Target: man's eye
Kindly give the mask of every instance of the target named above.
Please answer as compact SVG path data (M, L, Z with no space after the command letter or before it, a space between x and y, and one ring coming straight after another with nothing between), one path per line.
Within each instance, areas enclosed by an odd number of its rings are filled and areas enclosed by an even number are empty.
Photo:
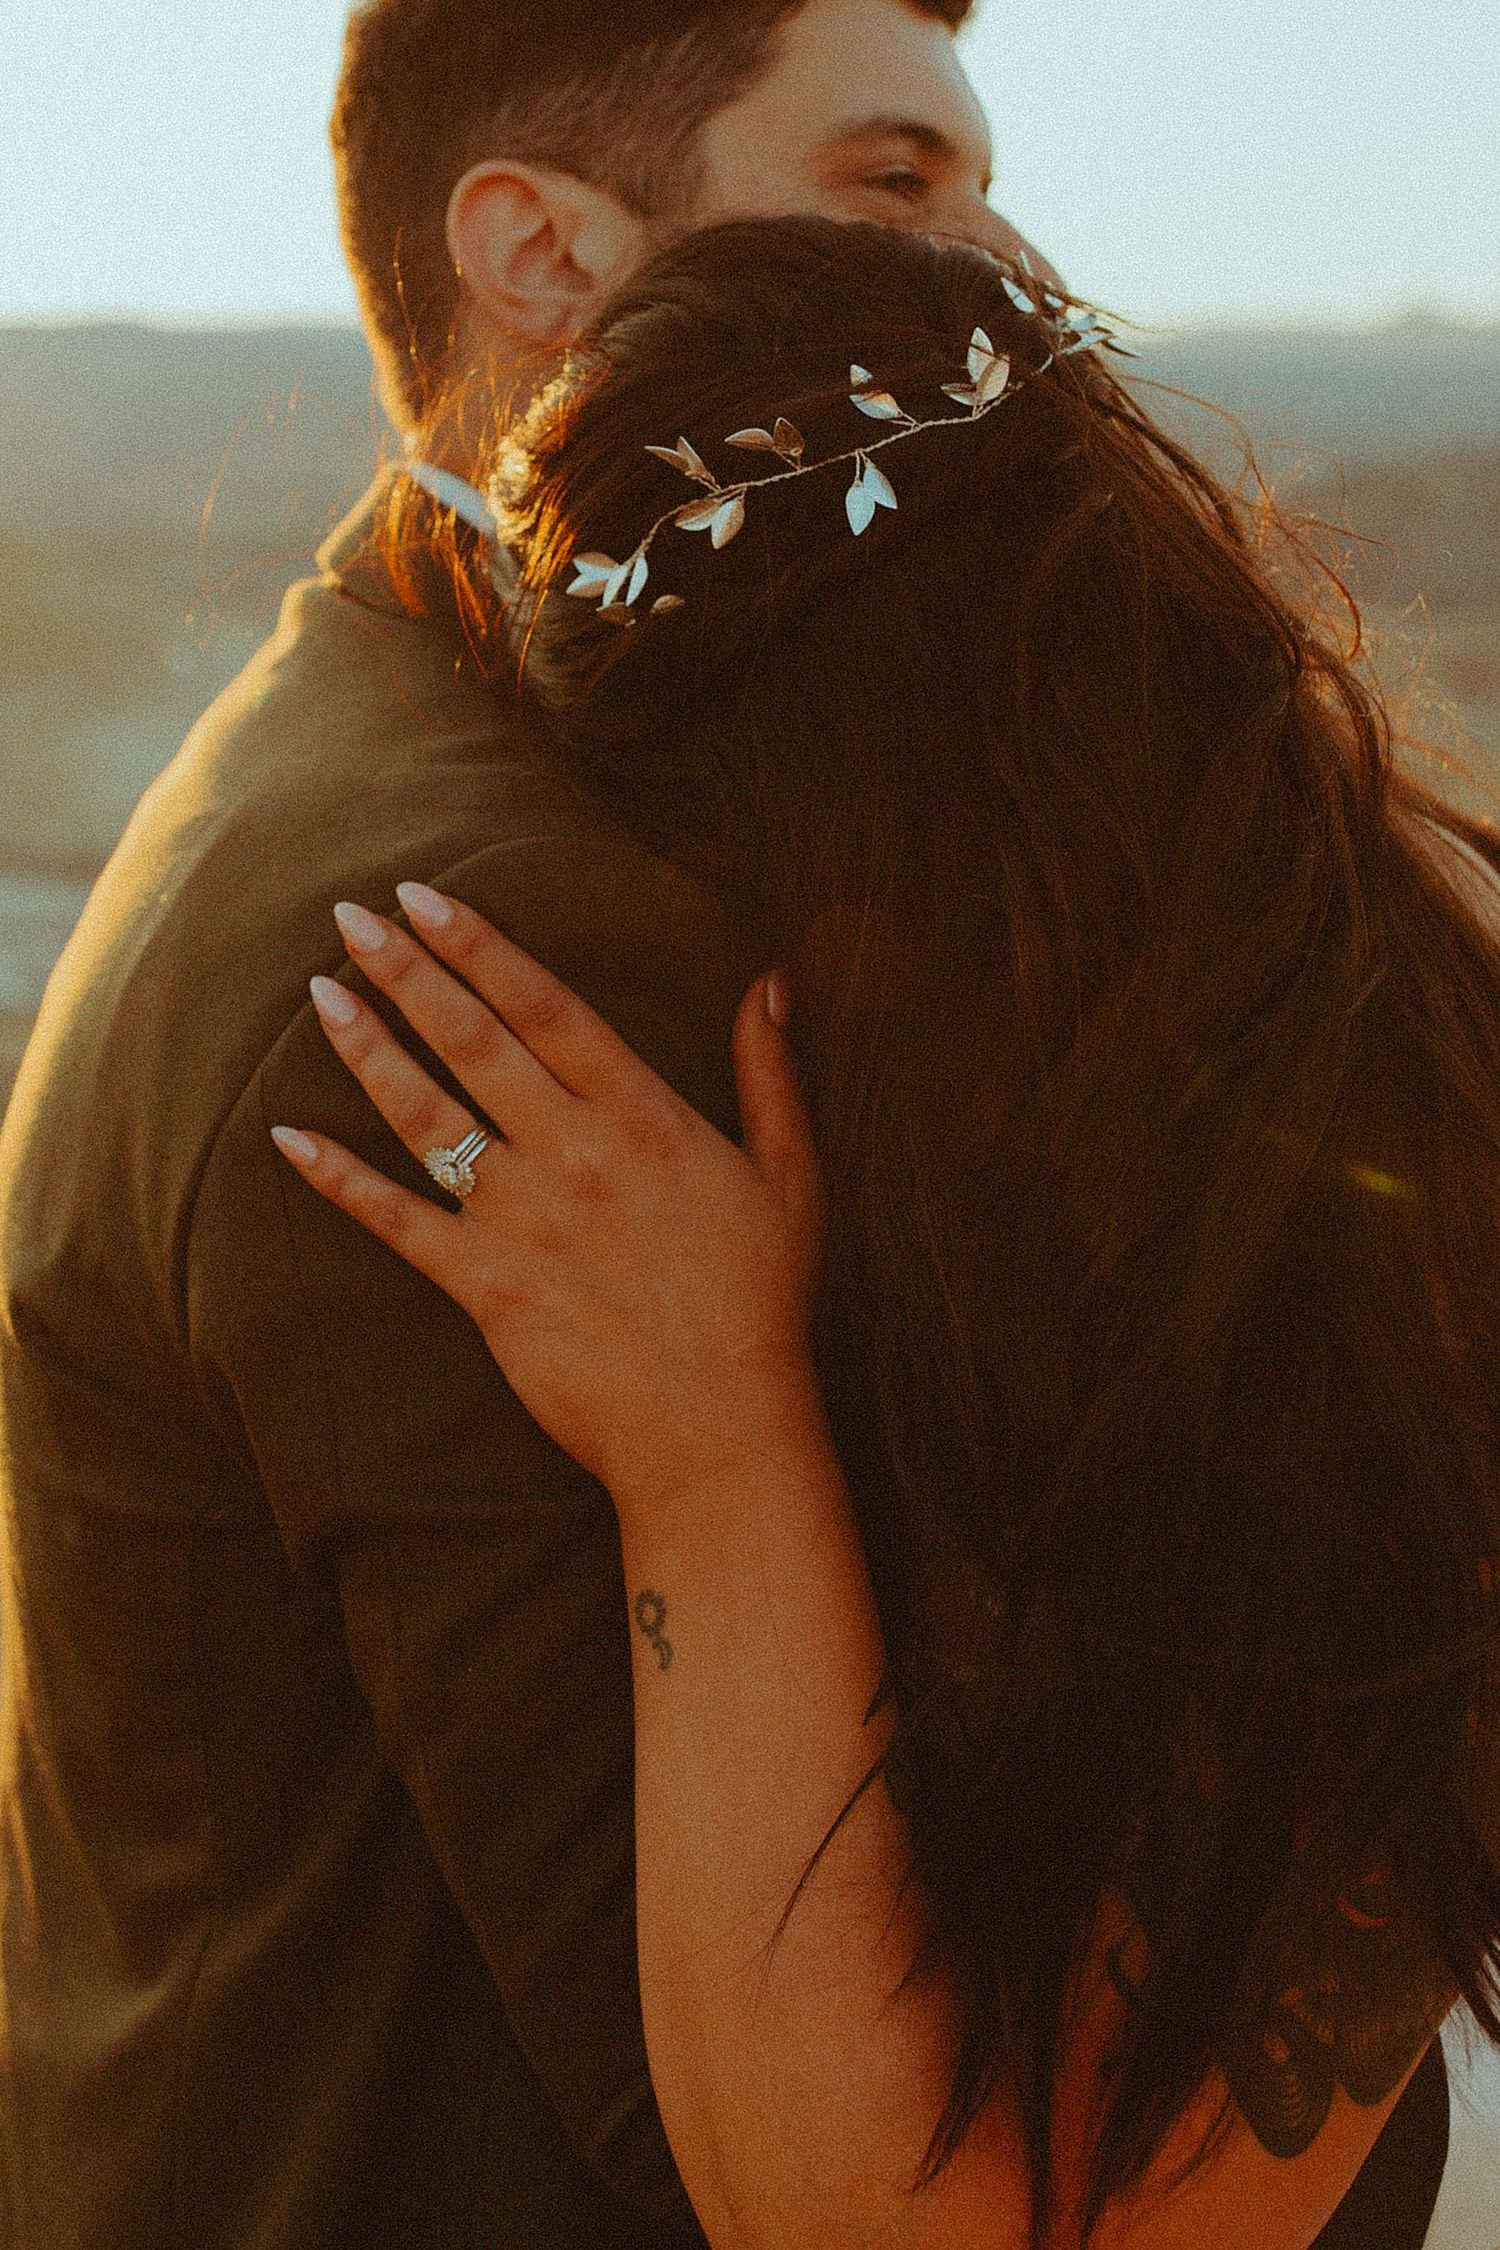
M908 196L920 195L926 192L928 185L927 177L910 169L902 169L874 177L867 184L888 188L893 192Z

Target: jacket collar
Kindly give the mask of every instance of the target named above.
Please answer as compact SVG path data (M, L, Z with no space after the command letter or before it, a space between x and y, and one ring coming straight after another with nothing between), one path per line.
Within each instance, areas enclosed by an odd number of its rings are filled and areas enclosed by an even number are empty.
M490 568L503 599L513 591L520 565L513 551L494 538L495 520L479 490L462 478L422 462L388 463L349 514L327 538L317 552L318 567L364 597L383 598L395 593L380 545L377 528L389 490L398 477L408 477L440 504L449 507L490 542ZM436 598L439 590L434 586L423 591Z

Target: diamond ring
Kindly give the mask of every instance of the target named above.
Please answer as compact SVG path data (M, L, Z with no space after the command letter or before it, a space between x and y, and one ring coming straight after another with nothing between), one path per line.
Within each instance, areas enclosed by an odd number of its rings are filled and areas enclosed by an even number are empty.
M436 1148L427 1152L423 1159L425 1168L437 1183L462 1201L474 1193L476 1182L473 1166L478 1157L490 1144L490 1136L476 1128L453 1149Z

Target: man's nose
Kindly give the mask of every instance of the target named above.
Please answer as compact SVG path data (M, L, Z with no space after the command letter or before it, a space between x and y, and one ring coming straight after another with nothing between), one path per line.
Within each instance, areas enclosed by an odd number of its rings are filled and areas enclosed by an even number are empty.
M1038 279L1064 296L1068 295L1067 286L1054 266L1002 215L987 204L968 204L962 215L962 228L969 239L1007 262L1027 264Z

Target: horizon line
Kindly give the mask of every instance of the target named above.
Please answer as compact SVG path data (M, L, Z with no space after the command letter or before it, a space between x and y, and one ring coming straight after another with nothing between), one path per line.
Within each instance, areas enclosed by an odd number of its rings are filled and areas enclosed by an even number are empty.
M1363 313L1333 311L1224 309L1149 319L1114 309L1114 317L1136 334L1166 337L1193 334L1261 332L1375 335L1407 327L1436 327L1471 331L1500 330L1500 307L1462 309L1440 300L1406 299ZM0 307L0 333L56 334L71 331L129 330L162 336L251 337L295 333L348 337L363 334L355 314L293 312L201 317L105 310L11 313Z

